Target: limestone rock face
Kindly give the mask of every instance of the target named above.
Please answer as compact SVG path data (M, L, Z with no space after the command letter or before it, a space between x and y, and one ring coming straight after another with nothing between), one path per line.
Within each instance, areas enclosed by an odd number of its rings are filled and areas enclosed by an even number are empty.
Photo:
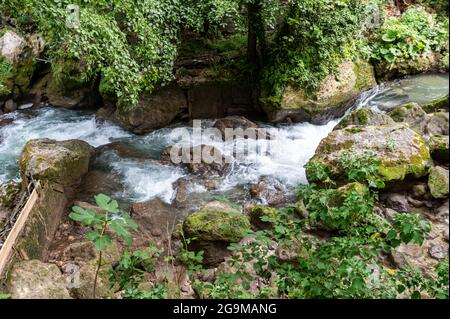
M449 193L449 171L443 167L437 166L430 169L430 173L428 181L428 186L433 197L438 199L447 197Z
M78 183L83 176L87 173L89 165L90 158L93 152L92 147L87 143L83 141L77 140L57 141L48 139L31 140L25 145L20 158L20 168L22 179L26 185L31 177L36 180L48 180L66 186L72 186Z
M275 122L283 122L287 121L298 122L308 121L317 124L325 124L329 119L341 116L345 113L349 102L353 101L359 93L376 85L373 69L370 65L364 62L360 62L344 61L338 68L338 76L330 75L323 80L318 91L312 94L306 92L303 88L299 88L292 85L286 87L283 95L278 103L272 103L269 98L263 103L264 109L268 115L270 121Z
M408 175L419 177L426 176L430 158L429 150L423 138L406 125L396 123L387 125L362 127L352 126L339 130L335 130L323 139L316 150L315 154L311 160L320 162L328 166L334 174L341 174L338 163L339 156L345 151L359 152L366 151L372 151L381 162L379 173L386 182L398 180L402 180ZM307 169L306 174L310 175Z
M66 281L58 267L54 264L44 263L38 260L25 261L17 262L13 267L8 280L8 287L13 299L70 299L71 297L67 288L66 287Z
M441 64L447 58L436 52L433 52L429 54L424 56L420 55L414 59L393 63L384 62L380 62L375 65L375 72L378 79L384 81L405 76L439 70L442 69Z

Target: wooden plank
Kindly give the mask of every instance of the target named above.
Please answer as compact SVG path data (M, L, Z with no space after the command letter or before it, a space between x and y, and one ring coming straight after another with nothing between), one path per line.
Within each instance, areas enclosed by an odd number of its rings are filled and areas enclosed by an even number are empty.
M40 189L40 185L38 181L35 188L20 213L13 227L7 237L0 251L0 277L1 277L6 267L11 256L12 250L15 244L18 237L22 231L25 225L29 215L35 204L39 196L38 192Z

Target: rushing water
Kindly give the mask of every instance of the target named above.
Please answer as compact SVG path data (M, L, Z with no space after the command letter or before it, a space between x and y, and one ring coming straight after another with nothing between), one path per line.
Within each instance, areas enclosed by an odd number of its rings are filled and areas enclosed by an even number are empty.
M97 123L93 113L51 108L43 108L25 113L17 112L0 116L0 120L7 117L13 117L15 122L0 129L0 183L18 177L18 157L27 140L37 138L49 138L57 140L76 139L84 140L96 147L116 141L123 143L142 156L124 156L117 152L108 151L96 161L95 165L114 174L120 179L121 189L114 195L124 200L142 201L158 197L169 203L173 195L173 183L179 178L188 175L182 168L162 165L156 161L164 148L181 141L174 133L175 128L186 127L185 123L168 128L164 128L143 136L136 136L111 123ZM256 181L262 176L273 176L289 187L307 182L303 166L311 157L320 141L330 132L340 120L335 119L322 126L306 123L272 126L261 123L274 138L270 145L270 153L250 153L252 161L248 163L233 163L231 173L221 181L218 192L228 192L241 186ZM448 94L449 84L448 74L436 74L415 76L391 83L385 84L364 93L352 108L367 107L382 111L409 101L424 103L435 98ZM229 156L229 145L210 140L195 140L195 144L212 144ZM206 192L201 186L194 185L193 192ZM214 121L203 121L204 127L211 127ZM260 141L246 141L250 143L263 143ZM193 128L187 128L191 133Z

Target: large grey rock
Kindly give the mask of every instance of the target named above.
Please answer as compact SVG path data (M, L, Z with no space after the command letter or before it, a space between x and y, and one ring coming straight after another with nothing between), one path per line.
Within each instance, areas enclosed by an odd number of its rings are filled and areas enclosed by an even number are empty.
M31 178L37 180L48 180L66 186L72 186L78 183L88 170L90 159L94 149L87 143L83 141L77 140L58 141L47 139L30 140L25 146L20 157L20 169L23 182L26 184Z
M321 141L311 161L316 161L324 164L330 168L334 173L338 175L342 174L339 164L339 158L342 153L346 151L350 151L356 153L366 151L371 151L380 162L379 172L382 178L387 181L403 180L406 176L411 175L417 177L421 177L427 174L430 157L429 150L423 138L405 125L397 123L387 125L362 127L352 126L331 132L326 138ZM309 178L311 172L307 169L306 173Z
M13 299L70 299L71 297L67 288L66 287L66 281L58 267L54 264L45 263L38 260L30 260L18 262L14 265L9 276L8 283L8 289Z

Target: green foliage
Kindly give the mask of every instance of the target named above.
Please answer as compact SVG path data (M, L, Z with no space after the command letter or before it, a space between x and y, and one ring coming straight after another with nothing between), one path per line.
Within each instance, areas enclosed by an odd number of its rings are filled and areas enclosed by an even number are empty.
M401 242L406 243L411 243L419 245L422 245L425 239L423 233L431 231L431 226L425 221L420 218L419 214L399 213L394 216L393 227L386 235L386 241L390 247L397 247Z
M116 267L112 271L110 277L110 282L118 283L120 290L124 290L123 295L127 296L128 295L135 294L138 289L139 284L141 283L146 272L150 272L154 271L154 263L161 253L161 250L154 246L150 246L147 250L137 250L130 254L126 248L121 259Z
M0 293L0 300L3 299L11 299L11 295L9 294Z
M136 104L140 93L144 91L151 91L158 85L172 79L172 69L177 53L178 34L182 24L187 18L186 7L178 0L146 0L142 1L126 0L101 1L81 0L75 1L63 0L59 1L41 0L0 0L1 13L16 19L19 28L25 31L32 29L40 32L46 40L47 54L53 71L57 76L63 79L66 61L74 61L78 66L78 72L69 76L73 80L83 83L92 81L101 76L101 93L116 98L120 109L128 109ZM68 4L78 5L80 9L79 24L72 27L66 23L69 14L66 9Z
M76 206L73 207L69 217L73 220L85 224L92 228L87 234L87 238L94 243L96 248L99 252L99 256L93 289L93 296L95 299L98 273L102 264L102 252L112 245L112 237L106 232L108 231L113 233L125 240L128 245L132 245L132 238L129 229L133 230L137 230L137 225L128 214L120 210L118 202L103 194L100 194L94 197L98 208L97 210L86 209Z
M266 236L264 232L255 232L255 240L242 245L234 243L227 248L233 252L232 257L227 261L228 269L219 273L215 280L212 284L206 282L200 283L196 283L204 293L205 297L216 299L224 299L237 298L241 299L254 298L261 298L274 297L272 289L261 289L256 297L251 290L251 283L255 280L257 275L265 277L269 277L267 258L272 240Z
M350 49L360 36L367 14L367 7L365 1L357 0L336 1L332 0L290 0L288 4L284 27L277 36L270 60L263 73L264 84L270 94L279 95L287 84L295 84L315 91L324 77L335 72L337 67L343 59L351 55Z
M300 187L297 197L302 198L308 212L308 218L312 221L321 223L328 228L345 232L349 231L356 227L367 224L368 215L372 213L374 205L375 197L367 188L361 185L361 188L357 189L352 188L343 190L337 189L316 189L315 185L309 186L304 185Z
M321 182L325 184L326 185L333 185L334 183L332 179L330 178L332 174L332 172L330 168L326 165L320 161L312 160L311 160L306 163L304 167L308 177L309 182Z
M119 207L118 202L103 194L100 194L94 197L97 205L98 205L99 210L84 209L75 205L69 215L72 220L83 223L91 227L93 229L87 234L87 238L93 242L99 251L103 251L112 244L112 238L105 232L108 230L118 235L127 242L129 246L133 241L128 229L137 230L137 225L130 217L127 213L121 211Z
M5 82L9 77L11 73L12 69L12 64L1 55L0 56L0 95L7 94L9 93L7 87L5 86Z
M345 151L340 154L338 161L338 168L344 171L348 180L353 182L367 183L369 187L380 188L384 188L385 184L379 174L379 168L382 162L376 158L376 154L371 151L365 151L357 153L350 151Z
M385 21L381 29L380 35L373 45L373 58L377 60L385 61L389 63L393 63L416 59L420 56L425 56L432 52L448 53L448 18L440 20L420 7L409 7L400 18L393 17Z
M182 236L182 241L179 253L178 252L178 257L182 263L186 266L189 274L194 274L194 273L202 271L202 267L203 257L204 252L202 250L197 252L188 250L188 246L194 241L198 239L194 237L189 238L185 238L182 228L183 227L179 227L178 232Z

